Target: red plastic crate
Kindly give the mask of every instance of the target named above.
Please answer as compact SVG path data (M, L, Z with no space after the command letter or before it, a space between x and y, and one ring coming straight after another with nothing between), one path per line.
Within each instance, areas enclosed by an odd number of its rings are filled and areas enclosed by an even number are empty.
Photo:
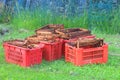
M70 62L77 66L81 66L87 64L102 63L106 63L108 59L108 46L109 45L105 44L101 47L92 48L88 48L84 49L85 48L79 48L73 47L68 44L66 44L65 47L65 58L66 62Z
M40 44L39 48L28 49L16 46L5 43L3 45L5 53L6 62L15 64L19 65L23 67L28 67L35 64L40 64L42 61L42 48L45 46L42 44Z
M50 43L46 42L42 42L40 43L44 44L43 55L43 59L45 59L47 61L52 61L62 58L62 45L63 43L61 39L59 42Z
M65 44L68 42L76 41L78 38L72 38L74 39L64 40L63 39L62 51L62 55L65 56ZM83 38L95 38L95 36L93 35L89 36L81 37Z
M76 38L72 39L66 40L63 40L62 49L62 55L65 56L65 44L68 42L76 41L78 39Z

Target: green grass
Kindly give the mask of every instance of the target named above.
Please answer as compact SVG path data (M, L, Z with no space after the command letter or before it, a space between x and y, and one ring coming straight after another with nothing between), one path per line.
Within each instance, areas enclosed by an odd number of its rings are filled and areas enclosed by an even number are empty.
M15 17L11 19L11 22L14 26L14 28L22 28L31 29L29 30L35 29L41 26L48 24L64 24L66 28L71 27L79 27L88 28L92 30L98 31L102 33L113 34L120 33L120 15L119 17L120 12L120 8L113 10L110 12L102 11L98 11L90 10L92 11L88 13L86 10L84 11L83 15L79 16L74 16L58 15L51 12L36 10L32 12L30 11L21 11L17 14L13 16Z
M73 18L67 17L63 15L64 16L60 15L53 14L50 12L35 11L33 12L27 11L23 11L21 12L19 13L21 14L16 14L12 20L11 22L14 26L14 28L24 28L31 29L35 29L41 26L49 24L64 24L66 28L67 27L77 27L75 26L79 27L88 28L87 14L86 13L82 15L84 16L79 17L77 16Z
M72 27L76 27L89 28L92 30L94 30L104 33L108 33L106 34L110 33L113 34L120 33L120 26L119 22L120 22L118 13L119 14L120 12L116 13L116 12L111 13L110 15L106 14L101 14L95 13L99 15L94 15L91 16L95 16L91 18L93 19L90 19L90 21L88 21L89 17L88 18L87 14L83 14L82 16L78 17L79 16L72 17L58 16L54 16L54 14L52 15L51 13L47 14L48 13L42 13L38 12L34 13L26 12L22 12L21 14L14 17L11 22L14 26L14 28L22 28L31 29L29 30L35 29L41 26L49 24L64 24L66 28ZM95 19L96 16L97 18L98 16L98 18ZM114 18L111 18L112 17ZM99 20L98 19L99 17Z
M108 12L103 10L104 11L98 10L100 11L92 11L92 9L89 15L89 19L88 17L89 21L89 25L93 28L90 30L94 30L93 29L102 33L113 34L120 33L120 22L119 24L120 20L119 17L120 19L119 13L120 15L120 7L116 9L111 10L113 11Z
M120 9L116 10L118 11L114 10L109 14L107 13L101 13L97 12L91 15L91 17L90 18L86 12L81 16L68 17L64 15L57 15L50 12L36 11L32 12L28 11L21 11L12 18L10 16L11 21L12 22L10 22L13 26L10 33L5 35L6 36L0 36L0 80L42 80L40 79L47 80L119 80L120 78L120 56L113 56L110 54L120 54L120 39L120 35L116 33L120 33L120 19L119 15L120 13ZM42 61L42 64L33 66L29 68L23 68L19 66L12 64L6 63L4 57L4 53L2 45L2 42L5 40L16 39L23 39L30 35L34 34L34 30L42 26L48 24L64 24L66 28L77 27L90 28L90 26L93 33L94 35L95 33L97 37L104 38L105 40L109 45L109 59L107 63L106 64L102 64L86 65L82 67L77 67L73 65L70 63L66 63L64 59L63 57L61 60L59 60L51 62ZM22 28L24 28L29 30L26 35L26 32L21 32L18 30ZM105 34L107 33L114 33L116 34ZM0 21L3 21L4 17L2 20L2 17Z
M43 60L42 63L43 64L33 66L29 68L23 68L19 66L12 64L6 63L4 57L5 57L4 54L2 46L2 41L5 40L14 39L18 38L23 39L28 36L33 34L34 32L35 31L31 30L26 34L25 32L20 33L18 28L18 30L15 30L8 34L7 34L1 38L0 43L1 44L0 47L0 80L119 80L120 78L120 57L118 56L113 56L109 55L109 59L107 63L106 64L102 64L86 65L82 67L77 67L73 65L70 63L66 63L63 57L61 60L57 60L52 62L47 62ZM105 38L105 40L108 44L109 42L109 54L120 54L120 49L119 51L120 45L119 47L120 41L119 39L120 35L115 35L101 34L94 32L93 33L98 37Z
M10 19L10 23L14 25L14 28L19 29L17 28L22 28L31 29L29 30L35 29L41 26L48 24L64 24L66 28L67 27L79 27L88 28L92 30L99 31L103 33L112 34L120 33L120 15L119 17L120 11L120 6L115 9L107 10L100 10L96 8L98 7L93 7L91 6L97 3L95 3L90 1L89 8L90 9L85 9L85 5L84 8L83 8L84 10L83 14L76 10L79 9L78 5L76 5L76 2L72 1L67 1L67 4L66 1L62 0L62 2L66 4L65 11L62 12L64 13L59 12L55 12L60 10L54 5L50 6L56 11L53 11L49 9L44 10L40 10L40 8L39 7L34 9L35 10L28 10L20 9L19 11L19 6L18 4L14 4L16 5L16 11L11 10L12 6L8 8L5 9L7 10L2 9L2 16L0 16L0 22L8 22ZM13 13L14 12L14 15L12 15ZM82 16L77 16L80 15ZM72 10L73 8L74 10ZM74 11L74 13L72 12ZM73 16L70 16L71 15Z

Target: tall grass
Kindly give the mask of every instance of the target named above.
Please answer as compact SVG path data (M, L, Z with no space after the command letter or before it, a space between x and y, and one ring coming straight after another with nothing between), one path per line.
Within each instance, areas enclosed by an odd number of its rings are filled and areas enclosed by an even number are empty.
M71 27L79 27L88 28L87 13L84 14L80 17L77 16L73 17L69 17L62 15L57 15L51 12L39 11L37 10L33 12L29 11L22 11L18 14L15 15L11 22L12 22L12 23L15 27L16 28L24 28L31 29L35 29L41 26L48 24L64 24L66 28Z
M89 21L90 25L90 28L91 26L93 30L97 32L98 32L98 31L102 33L113 34L120 33L120 15L119 17L120 11L120 7L117 9L113 10L110 12L97 12L92 15Z
M32 11L26 10L21 11L17 14L14 17L11 22L14 26L15 28L19 28L34 29L39 28L41 26L48 24L64 24L66 28L73 27L79 27L88 28L96 32L104 33L108 33L113 34L120 33L120 15L119 17L120 11L120 6L119 8L111 11L112 12L102 11L92 11L92 10L88 13L87 11L83 11L85 12L80 16L76 15L72 16L68 16L63 14L63 15L58 14L48 11L44 11L36 10Z
M14 8L13 5L7 4L7 5L4 5L4 3L2 3L2 1L0 1L0 23L9 23L9 21L12 19L12 14L14 13ZM13 0L12 1L13 2ZM8 5L9 5L9 6Z

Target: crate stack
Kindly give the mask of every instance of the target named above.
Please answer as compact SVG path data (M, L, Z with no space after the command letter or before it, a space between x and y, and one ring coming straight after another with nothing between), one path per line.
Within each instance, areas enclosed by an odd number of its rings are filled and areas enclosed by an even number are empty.
M59 30L64 29L64 26L61 24L52 25L54 24L48 24L50 25L47 25L39 29L35 30L36 35L28 37L27 39L26 37L27 42L29 43L40 44L38 43L44 44L43 53L43 57L42 55L43 59L45 59L47 61L53 61L59 59L63 58L62 57L62 44L63 42L61 38L60 40L60 35L55 32L55 30Z
M93 35L91 33L89 30L81 28L73 28L65 29L63 24L50 24L43 27L36 30L35 29L35 34L26 38L23 40L14 40L6 41L3 43L5 54L6 61L9 63L12 63L17 64L24 67L28 67L37 64L41 64L42 60L43 59L50 62L55 60L60 59L64 56L66 62L68 62L72 63L77 66L81 66L87 64L102 63L106 63L108 58L108 46L104 41L103 39L97 38Z

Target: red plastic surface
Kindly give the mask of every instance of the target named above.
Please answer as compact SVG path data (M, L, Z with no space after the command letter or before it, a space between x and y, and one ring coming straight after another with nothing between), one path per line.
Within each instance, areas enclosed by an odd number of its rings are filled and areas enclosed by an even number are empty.
M44 44L43 55L43 59L45 59L47 61L53 61L59 59L63 58L62 57L62 40L58 41L60 42L48 43L42 42L40 43Z
M105 44L101 47L92 48L88 48L84 49L85 48L79 48L73 47L68 44L66 44L65 47L65 58L66 62L70 62L77 66L81 66L87 64L102 63L100 64L105 63L106 63L108 59L108 46L109 45Z
M32 65L36 64L40 64L42 61L42 49L44 46L42 43L39 47L39 48L28 49L20 47L19 47L5 43L3 45L5 53L6 62L15 64L19 65L23 67L30 67Z
M76 37L75 39L63 40L62 49L62 55L65 56L65 44L68 42L76 41L77 39Z

